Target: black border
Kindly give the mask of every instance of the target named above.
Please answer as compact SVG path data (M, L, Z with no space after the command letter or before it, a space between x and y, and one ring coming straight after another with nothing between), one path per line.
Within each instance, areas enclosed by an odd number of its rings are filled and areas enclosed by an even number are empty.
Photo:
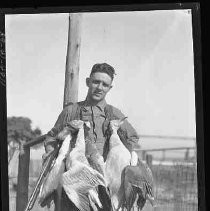
M36 6L31 8L27 7L17 8L19 7L5 8L4 9L4 13L7 14L29 14L50 13L67 13L88 12L112 12L133 11L140 11L161 10L167 10L188 9L195 9L198 3L187 3L189 2L184 3L178 2L180 3L164 3L138 4L133 4L127 5L123 4L119 5L120 4L104 5L97 4L95 5L87 5L79 6L81 5L67 6L61 6L53 7L39 6L41 7Z
M206 210L205 192L205 182L204 159L204 106L203 102L205 101L203 94L204 86L202 78L202 71L203 73L201 58L201 23L202 11L200 11L200 2L170 3L155 3L148 1L143 4L128 4L128 1L124 4L106 5L102 4L95 5L87 3L82 6L77 4L72 0L72 6L67 5L65 6L60 6L62 0L59 5L55 3L47 4L34 1L31 6L31 1L20 4L13 2L6 3L0 11L0 30L5 33L5 14L28 14L51 13L87 12L106 12L129 11L161 10L186 9L192 9L193 44L194 56L195 93L196 105L196 129L197 151L197 160L198 168L197 166L198 186L198 202L199 210L204 211ZM6 100L6 87L0 84L0 119L1 149L1 157L0 161L1 171L1 207L3 211L9 210L9 197L4 197L8 195L8 185L7 148L7 129L6 121L7 117Z
M1 66L0 73L0 102L0 135L1 139L0 146L0 155L1 155L0 159L1 175L0 173L1 179L1 206L2 210L8 210L8 203L9 199L7 196L9 195L8 186L8 167L7 162L8 164L7 143L7 126L6 121L7 123L6 108L6 71L5 73L6 67L6 58L3 58L2 55L5 51L5 43L1 41L0 56L1 54L0 60L0 68ZM1 39L5 39L5 15L2 13L0 13L0 27ZM2 37L2 33L4 34Z
M206 206L205 205L205 182L204 161L204 129L203 108L203 94L202 89L203 85L202 80L202 73L201 52L201 32L200 11L200 4L195 4L192 10L192 24L193 40L194 62L194 69L195 89L195 93L196 121L196 132L197 154L197 161L198 193L198 200L199 210L205 210Z

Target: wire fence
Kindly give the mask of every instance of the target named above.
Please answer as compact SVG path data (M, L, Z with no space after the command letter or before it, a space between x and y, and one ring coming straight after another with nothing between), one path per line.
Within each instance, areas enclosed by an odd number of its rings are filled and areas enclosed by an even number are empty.
M147 162L151 169L153 174L155 185L155 197L157 202L157 206L152 209L150 205L146 207L142 210L147 211L153 210L156 211L197 211L198 209L197 174L197 164L195 159L195 155L186 158L186 151L182 151L184 150L180 148L179 153L182 153L182 158L176 159L169 159L165 153L164 159L155 160L155 156L152 155L153 151L149 151L149 153L145 158L145 162Z
M155 195L160 207L163 206L167 209L164 210L190 211L198 210L197 195L197 181L196 166L190 164L182 163L175 163L170 166L165 166L160 164L152 166L152 171L154 176L155 182Z
M181 154L182 159L172 159L167 156L167 150L165 150L164 159L157 159L156 154L151 151L145 152L143 154L147 155L142 158L144 162L148 163L152 171L154 179L155 185L155 195L157 206L153 207L147 202L143 210L144 211L197 211L198 209L197 177L197 166L194 154L192 154L186 158L186 151L182 150L176 150L176 153ZM41 160L31 160L30 164L29 193L29 197L31 193L36 182L38 176L41 169ZM10 177L10 192L10 201L9 199L10 207L10 211L15 211L16 198L15 185L17 181L17 175L14 175L14 177ZM36 203L32 211L53 211L52 207L50 208L42 208ZM136 207L132 211L137 211L138 209ZM138 153L141 158L143 153Z

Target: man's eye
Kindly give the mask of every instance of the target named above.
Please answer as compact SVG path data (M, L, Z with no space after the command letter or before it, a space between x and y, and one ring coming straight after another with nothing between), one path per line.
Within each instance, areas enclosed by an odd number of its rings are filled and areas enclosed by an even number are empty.
M109 87L109 85L107 84L103 84L104 87Z

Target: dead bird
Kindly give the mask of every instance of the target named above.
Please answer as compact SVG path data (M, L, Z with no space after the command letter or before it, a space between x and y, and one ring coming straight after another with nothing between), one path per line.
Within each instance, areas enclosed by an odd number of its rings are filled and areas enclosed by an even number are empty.
M68 155L66 159L67 171L62 175L61 179L62 185L68 197L75 205L80 211L90 211L90 204L93 210L98 210L98 208L102 208L102 205L98 195L97 188L100 185L106 187L106 183L104 178L102 174L98 171L91 167L85 155L86 149L85 139L84 134L84 127L90 127L88 123L80 120L74 120L71 124L73 127L78 129L78 132L76 140L75 146Z
M135 202L137 202L137 207L141 210L142 210L145 204L147 199L148 199L153 207L156 204L154 196L154 183L152 173L150 168L139 159L138 158L138 162L136 166L126 166L124 170L123 169L122 179L124 198L125 203L123 207L125 207L128 211L132 210Z
M72 138L71 135L70 131L68 127L65 127L58 135L57 137L61 140L58 141L63 141L61 148L59 150L58 155L54 162L53 162L48 174L45 178L40 189L39 198L39 202L41 206L45 206L45 199L49 198L50 194L51 194L58 188L60 181L60 179L65 170L65 160L67 155L71 149L70 148L70 142Z
M104 176L105 174L105 163L103 157L98 151L95 143L94 143L89 139L87 137L86 142L86 156L89 163L92 168L96 170ZM112 210L112 206L111 201L110 194L107 188L107 187L99 185L97 188L97 191L99 196L99 200L100 200L103 207L98 210L102 211L110 211Z
M128 165L130 165L131 159L131 154L129 151L122 142L119 137L117 133L118 128L119 129L120 125L122 125L125 118L122 118L124 119L110 121L110 129L112 133L110 137L109 144L109 153L108 151L105 167L105 177L107 182L107 186L110 192L110 193L113 209L116 210L120 207L123 202L122 199L123 199L123 195L121 181L121 175L124 168Z

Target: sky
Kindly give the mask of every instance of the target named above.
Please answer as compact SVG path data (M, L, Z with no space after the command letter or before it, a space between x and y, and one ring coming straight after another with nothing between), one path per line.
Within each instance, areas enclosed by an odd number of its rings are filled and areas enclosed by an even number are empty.
M124 113L140 135L163 135L196 137L194 79L192 24L191 11L185 10L153 11L82 13L82 22L80 60L79 91L78 100L83 100L86 96L87 90L85 79L89 74L93 64L107 62L115 68L116 74L112 90L107 95L107 102L117 107ZM52 128L59 114L62 110L63 102L64 83L68 30L68 13L63 13L52 14L23 14L6 16L6 59L7 81L7 116L22 116L29 117L33 123L33 127L39 127L44 134Z

